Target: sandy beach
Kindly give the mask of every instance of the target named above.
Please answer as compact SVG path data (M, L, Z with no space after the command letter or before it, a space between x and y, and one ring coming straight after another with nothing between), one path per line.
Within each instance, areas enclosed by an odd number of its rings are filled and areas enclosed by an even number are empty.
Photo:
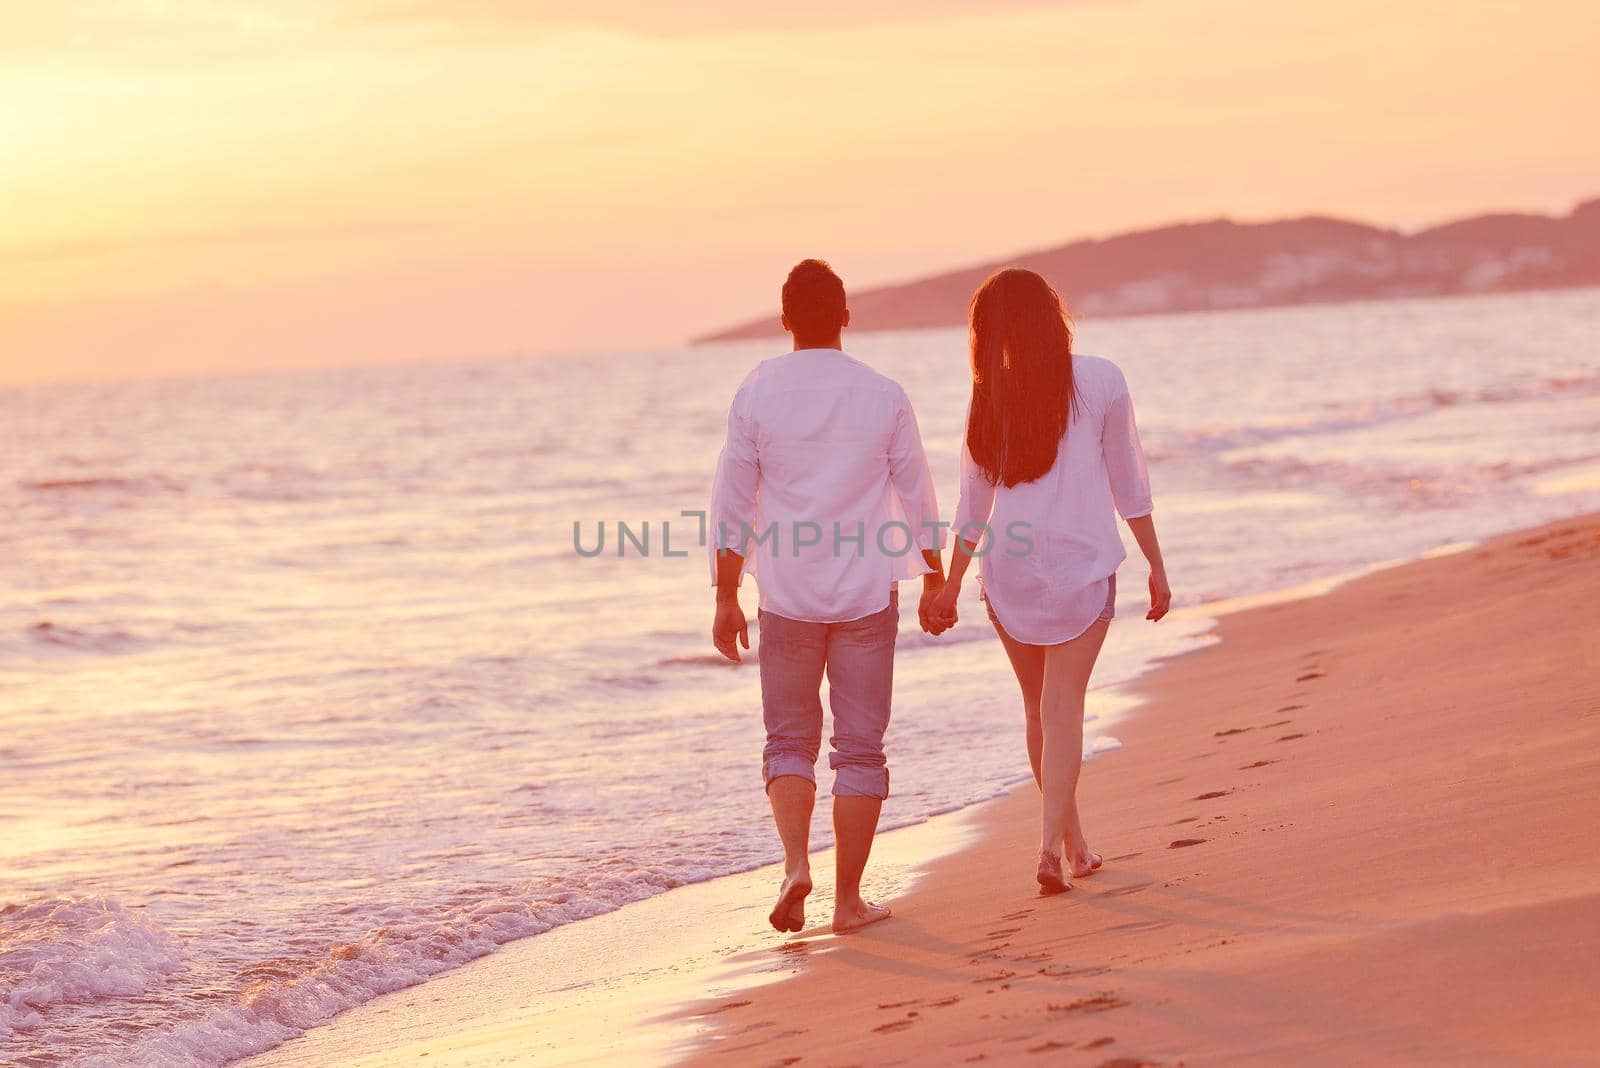
M0 1068L513 1068L1034 1064L1600 1063L1600 640L1600 155L1595 1L1471 5L823 0L801 5L352 0L3 3L0 111L0 753ZM1083 700L1084 826L1107 866L1059 901L1039 897L1028 717L975 574L1013 638L1055 646L1117 616L1090 668L1084 642L1055 655L1047 695L1019 653L1031 707ZM924 599L921 555L985 530L982 564ZM1046 754L1054 839L1062 755L1076 768L1077 728Z
M1600 801L1600 516L1497 538L1474 548L1387 568L1305 598L1273 597L1221 617L1218 644L1171 659L1130 688L1144 703L1114 725L1125 746L1089 761L1081 794L1091 840L1107 857L1105 869L1061 897L1040 898L1032 881L1036 800L1031 787L989 804L880 836L866 889L895 908L891 921L844 939L819 926L783 939L763 922L778 870L770 867L682 889L527 940L422 985L388 994L249 1062L252 1066L612 1064L846 1065L1044 1063L1123 1068L1145 1065L1590 1064L1600 1043L1600 868L1593 845ZM812 919L823 922L833 856L822 852Z
M977 845L937 862L880 927L844 940L809 931L756 953L782 956L793 977L691 1010L714 1030L692 1063L755 1065L1030 1063L1101 1065L1593 1064L1600 1039L1600 853L1600 519L1591 516L1497 539L1476 548L1373 573L1320 596L1232 613L1219 623L1220 644L1170 661L1135 687L1147 704L1117 730L1126 747L1089 762L1080 795L1091 842L1107 857L1105 869L1059 898L1035 893L1036 799L1031 786L983 810Z

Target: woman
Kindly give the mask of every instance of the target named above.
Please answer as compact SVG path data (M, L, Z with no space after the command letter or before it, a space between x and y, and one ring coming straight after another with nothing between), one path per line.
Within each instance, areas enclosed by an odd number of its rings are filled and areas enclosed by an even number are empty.
M1151 513L1152 497L1126 383L1120 370L1106 359L1073 353L1069 320L1053 287L1032 271L1010 268L990 276L973 297L970 311L972 390L961 469L961 494L954 525L957 536L947 584L929 608L927 621L935 632L953 624L962 579L973 556L979 556L983 598L1020 684L1027 718L1027 745L1036 783L1042 792L1042 835L1037 880L1046 893L1070 890L1063 867L1074 877L1085 877L1103 863L1086 842L1075 800L1082 758L1084 702L1087 684L1113 615L1116 569L1125 556L1113 508L1126 520L1150 565L1148 620L1162 619L1171 597Z

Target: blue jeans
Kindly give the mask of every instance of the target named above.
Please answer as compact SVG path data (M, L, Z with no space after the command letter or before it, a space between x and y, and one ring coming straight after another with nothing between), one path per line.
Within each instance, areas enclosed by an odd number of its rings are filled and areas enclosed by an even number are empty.
M841 623L820 623L795 620L764 611L758 613L760 630L759 665L767 740L763 755L764 782L789 774L815 783L815 765L820 749L822 726L821 684L825 673L830 687L829 703L833 719L829 765L835 772L834 795L887 798L889 781L882 741L890 719L894 651L899 619L897 592L891 592L889 607L868 617Z

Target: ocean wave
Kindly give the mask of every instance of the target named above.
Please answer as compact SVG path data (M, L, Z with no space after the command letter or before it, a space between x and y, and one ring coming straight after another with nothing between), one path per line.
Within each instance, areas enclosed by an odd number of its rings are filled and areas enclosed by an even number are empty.
M1337 488L1363 495L1381 493L1400 507L1410 509L1435 509L1451 507L1482 493L1484 479L1476 469L1443 470L1397 469L1380 463L1361 463L1342 460L1310 460L1293 457L1245 457L1227 462L1226 466L1257 483L1267 483L1282 489L1307 488L1316 491Z
M124 630L108 626L94 628L65 626L49 620L42 620L30 627L28 633L34 642L57 648L83 652L114 653L129 651L140 644L138 637Z
M230 979L208 983L209 991L180 999L163 996L163 987L205 969L206 961L185 956L184 942L145 914L104 898L54 899L0 909L0 1040L35 1038L46 1057L91 1068L213 1068L266 1051L379 996L416 985L495 951L503 944L607 913L681 886L747 870L763 861L741 852L708 851L641 867L630 852L617 848L594 855L583 873L510 884L477 882L432 903L376 902L339 908L363 934L316 949L234 966ZM135 997L142 1011L178 1012L131 1034L122 1026L104 1030L95 1021L115 1018L103 1011L72 1017L71 1008ZM1002 794L1026 775L996 778L987 788L944 811ZM885 823L885 830L922 821L928 813ZM1090 753L1114 748L1120 743L1105 737L1090 746ZM521 791L536 795L545 787L530 782Z
M25 480L18 483L22 489L42 493L90 492L111 490L135 493L156 491L167 492L182 492L184 488L181 482L157 475L140 477L104 476Z
M660 685L661 681L658 677L644 672L626 672L624 673L602 673L592 676L594 682L600 685L629 690L646 690Z
M0 908L0 1040L8 1039L16 1032L39 1027L51 1007L100 999L140 995L183 966L182 941L141 914L103 897L53 899Z
M1556 396L1600 394L1600 372L1592 375L1540 378L1523 384L1492 387L1473 392L1430 390L1379 401L1330 406L1327 410L1254 423L1221 424L1178 432L1149 434L1145 449L1148 459L1177 459L1197 452L1211 453L1277 442L1288 438L1367 428L1461 405L1514 403Z
M1342 459L1310 459L1301 457L1244 455L1226 459L1223 466L1261 484L1270 484L1281 489L1305 488L1316 491L1335 487L1362 494L1383 493L1403 507L1428 508L1450 507L1547 472L1594 459L1593 453L1576 457L1518 458L1487 464L1466 463L1435 467L1407 466Z
M580 882L547 880L514 888L475 887L466 901L425 912L397 906L375 910L382 923L359 939L333 946L314 960L264 961L249 970L247 984L233 996L192 1017L148 1030L126 1048L89 1054L78 1062L93 1068L189 1067L210 1068L271 1049L340 1013L386 993L410 987L490 953L504 943L607 912L678 886L724 873L712 870L675 872L660 868L638 870L623 856L599 861L594 871Z
M57 618L38 618L21 629L21 644L36 652L118 655L166 646L196 646L228 639L248 629L227 621L161 618L143 614L125 619L119 605L118 618L113 621L68 621ZM40 603L37 607L77 608L84 602L64 601L56 604ZM0 642L10 645L10 640L0 634ZM83 613L92 617L104 613ZM129 614L140 612L134 607Z

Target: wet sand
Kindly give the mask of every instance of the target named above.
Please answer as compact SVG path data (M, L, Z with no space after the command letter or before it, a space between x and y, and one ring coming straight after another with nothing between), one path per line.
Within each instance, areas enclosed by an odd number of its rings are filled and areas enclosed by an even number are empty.
M716 1012L702 1007L687 1015L682 1008L714 995L713 1009L739 1003L752 988L783 978L795 965L786 953L770 953L776 939L765 921L782 868L776 865L683 887L501 947L498 951L417 985L385 994L242 1064L252 1068L371 1068L400 1065L465 1068L496 1066L655 1066L677 1062L716 1029ZM970 808L880 836L874 867L864 885L871 894L896 900L913 888L929 863L975 841L975 818L982 808ZM819 872L832 869L832 851L815 854Z
M1058 1064L1126 1068L1143 1065L1592 1064L1600 1047L1600 659L1600 518L1584 517L1371 574L1316 597L1244 610L1220 621L1221 644L1173 659L1134 688L1148 703L1116 730L1126 745L1087 764L1080 797L1091 844L1106 856L1106 868L1061 897L1040 898L1032 878L1037 849L1036 795L1031 786L981 811L977 844L943 860L894 904L893 919L845 939L814 929L741 954L743 967L764 969L780 958L792 978L696 1005L684 1017L710 1029L690 1061L718 1065ZM996 648L996 684L1012 684Z

